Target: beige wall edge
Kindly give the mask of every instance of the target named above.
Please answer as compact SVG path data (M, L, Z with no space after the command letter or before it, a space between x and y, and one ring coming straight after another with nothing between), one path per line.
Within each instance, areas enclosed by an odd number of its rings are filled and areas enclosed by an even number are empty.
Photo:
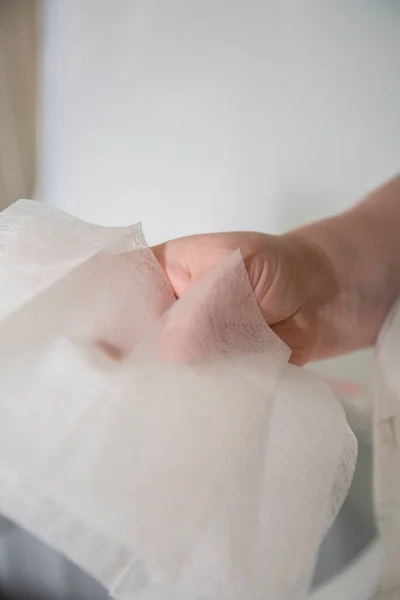
M0 0L0 210L4 208L20 197L31 197L34 191L36 168L37 91L38 17L38 0Z

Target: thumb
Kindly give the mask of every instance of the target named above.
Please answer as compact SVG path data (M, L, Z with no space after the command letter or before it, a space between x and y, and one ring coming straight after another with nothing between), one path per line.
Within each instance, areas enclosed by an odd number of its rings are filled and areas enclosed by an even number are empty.
M234 251L239 249L243 252L243 244L240 238L242 234L205 234L175 239L152 248L154 254L169 280L177 297L183 294L189 285L199 280L209 271L219 264L223 259Z
M294 266L297 261L296 254L290 244L278 236L249 232L198 235L176 239L153 248L154 253L170 282L177 297L181 296L191 283L195 283L216 266L227 256L236 250L240 249L251 284L264 317L269 324L274 324L290 316L298 307L299 296L293 295L295 282L299 276Z

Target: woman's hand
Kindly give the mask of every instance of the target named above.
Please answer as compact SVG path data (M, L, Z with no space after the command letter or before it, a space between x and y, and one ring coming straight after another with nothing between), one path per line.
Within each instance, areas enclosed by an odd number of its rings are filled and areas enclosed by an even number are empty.
M264 317L276 332L293 350L292 361L299 364L318 359L347 353L373 344L392 305L400 293L400 175L378 189L349 211L281 236L242 232L195 236L174 240L155 248L155 253L171 282L177 296L219 262L223 256L237 249L241 250L251 282Z
M332 332L330 321L335 308L335 301L338 296L338 282L333 268L329 260L320 247L297 235L274 236L258 233L240 232L193 236L170 241L153 249L156 256L167 275L178 297L182 295L191 283L198 281L203 275L221 261L223 257L239 248L242 254L252 286L265 319L292 350L292 361L299 365L326 355L326 339ZM332 339L332 353L334 353L334 339Z

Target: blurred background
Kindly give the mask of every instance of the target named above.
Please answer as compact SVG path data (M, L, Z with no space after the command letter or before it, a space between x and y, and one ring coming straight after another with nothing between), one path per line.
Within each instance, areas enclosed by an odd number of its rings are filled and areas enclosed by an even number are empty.
M38 65L39 53L38 26L40 17L38 3L34 0L0 0L0 209L5 207L19 197L30 197L34 194L37 158L37 120L38 114L37 95Z
M0 203L3 207L21 196L38 198L97 222L121 224L143 219L150 244L172 236L219 229L258 229L274 233L344 209L398 170L400 154L400 78L398 74L400 3L386 1L293 2L205 0L199 3L132 0L42 0L0 0Z

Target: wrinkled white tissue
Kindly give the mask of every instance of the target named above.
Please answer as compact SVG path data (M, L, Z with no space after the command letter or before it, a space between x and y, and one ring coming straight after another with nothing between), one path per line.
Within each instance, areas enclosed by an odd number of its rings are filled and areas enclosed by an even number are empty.
M357 444L338 403L323 380L288 364L290 349L268 328L261 315L239 252L233 253L177 301L159 265L144 240L140 226L117 229L94 226L35 202L21 201L0 214L0 512L76 562L120 600L300 600L307 595L319 546L342 503L350 484L356 458Z

